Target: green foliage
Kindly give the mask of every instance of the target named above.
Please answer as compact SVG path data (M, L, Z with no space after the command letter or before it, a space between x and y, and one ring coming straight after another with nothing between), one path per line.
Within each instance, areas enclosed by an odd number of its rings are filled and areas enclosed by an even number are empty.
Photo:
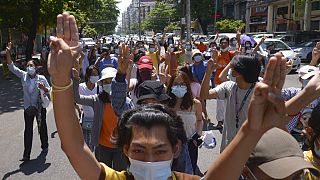
M212 24L213 22L213 16L215 12L215 7L214 0L192 0L190 1L191 5L191 18L194 19L198 19L199 22L202 28L204 34L207 34L207 28L208 24Z
M243 29L245 25L245 23L241 20L225 19L223 19L217 22L217 29L221 32L225 32L225 33L229 32L232 33L236 31L238 29Z
M170 3L165 1L161 2L159 1L157 2L156 2L155 6L148 15L148 18L143 21L141 27L144 30L154 30L155 32L159 32L164 30L164 28L172 22L173 22L177 21L179 16L178 15L175 6L168 4Z
M180 22L172 22L166 26L165 28L168 32L172 32L171 31L180 29Z
M83 29L82 33L87 37L93 37L97 36L97 32L96 29L90 26L86 25Z

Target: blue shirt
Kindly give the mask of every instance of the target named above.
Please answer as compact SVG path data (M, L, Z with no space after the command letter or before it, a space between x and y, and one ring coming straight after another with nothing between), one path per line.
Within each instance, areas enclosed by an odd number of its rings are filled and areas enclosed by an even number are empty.
M194 77L194 80L199 83L201 84L202 81L204 77L206 69L207 63L203 61L201 61L197 66L193 64L191 65L190 65L192 73Z
M115 68L116 70L118 67L118 59L116 57L112 57L109 59L105 58L101 60L100 61L98 65L99 69L100 74L101 72L104 68L111 67Z
M37 88L37 83L42 83L48 89L50 89L50 85L48 83L46 79L43 75L38 75L37 73L34 79L35 81L35 85L34 89L30 92L29 88L31 85L31 79L27 72L23 71L18 68L12 63L8 65L9 70L22 80L21 81L23 89L24 109L26 109L31 106L38 107L38 103L40 99L40 92L38 86Z

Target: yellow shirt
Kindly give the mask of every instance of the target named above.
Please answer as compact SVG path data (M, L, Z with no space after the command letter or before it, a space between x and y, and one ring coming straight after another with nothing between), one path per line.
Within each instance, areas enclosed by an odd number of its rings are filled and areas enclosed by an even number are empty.
M311 149L310 151L306 151L304 152L304 156L305 160L311 163L312 163L313 166L319 170L320 170L320 165L315 163L313 160L313 157ZM317 180L320 178L318 177L317 177L311 173L309 169L305 169L307 170L304 170L304 178L308 180Z
M146 52L147 57L148 56L152 59L153 65L156 69L157 73L159 73L159 64L157 56L157 52L152 52L154 53L148 52Z

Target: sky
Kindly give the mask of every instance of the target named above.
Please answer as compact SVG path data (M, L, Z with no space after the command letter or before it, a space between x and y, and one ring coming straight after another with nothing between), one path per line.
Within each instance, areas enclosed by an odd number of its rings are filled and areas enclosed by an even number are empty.
M118 0L119 4L118 2L117 7L119 8L120 12L120 14L118 18L118 26L121 21L122 13L122 11L123 13L130 4L132 0Z

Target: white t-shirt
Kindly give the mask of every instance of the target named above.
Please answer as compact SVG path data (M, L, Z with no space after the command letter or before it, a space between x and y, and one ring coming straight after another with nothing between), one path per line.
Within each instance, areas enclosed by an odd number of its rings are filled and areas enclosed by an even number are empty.
M196 117L195 112L191 111L192 112L184 111L178 111L176 112L178 116L182 119L187 136L187 137L189 140L196 131Z
M232 81L226 81L219 85L214 88L214 89L217 93L217 99L224 100L226 101L226 108L224 126L223 130L221 143L220 152L222 152L235 136L237 132L248 116L248 106L253 92L253 88L250 93L246 99L241 111L239 113L239 119L238 128L236 128L236 115L237 109L239 109L241 105L244 98L248 91L248 89L242 89L238 88L236 83Z
M200 97L201 84L200 86L200 84L196 82L193 82L190 84L192 93L194 98L196 98Z
M81 95L90 96L88 95L93 95L97 94L97 84L95 84L95 86L92 90L88 89L85 83L81 83L80 85L79 83L79 94ZM82 106L83 110L83 116L86 118L94 118L94 112L92 107L88 106Z
M130 97L134 105L137 105L137 100L138 100L136 95L135 94L135 89L139 87L136 87L138 82L136 78L131 78L130 81L130 85L131 83L135 86L134 87L132 91L130 91Z

